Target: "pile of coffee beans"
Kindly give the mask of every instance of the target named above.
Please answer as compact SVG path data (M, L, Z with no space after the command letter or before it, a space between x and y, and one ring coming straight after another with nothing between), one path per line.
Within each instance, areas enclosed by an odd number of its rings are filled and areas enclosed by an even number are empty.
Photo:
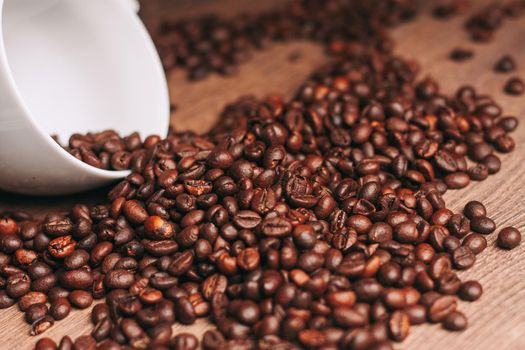
M483 294L478 281L461 281L456 271L470 269L487 245L487 236L498 230L481 202L469 202L460 214L448 209L442 197L447 190L463 188L500 171L498 152L511 152L515 145L510 133L517 128L518 119L503 114L501 108L489 97L466 85L451 96L441 93L435 80L418 78L418 64L395 56L384 26L386 19L412 13L411 1L373 1L371 8L356 1L299 1L284 12L255 18L253 23L274 23L274 19L301 18L291 28L284 24L250 29L256 34L271 30L271 37L284 38L299 27L323 37L335 61L315 71L288 102L275 95L261 100L245 96L224 109L219 122L209 133L171 132L168 137L148 136L143 143L137 135L122 137L111 131L70 138L70 151L88 154L91 163L119 169L131 169L131 174L112 188L101 205L75 205L70 211L50 214L40 221L23 212L2 213L0 223L0 309L17 304L30 326L30 334L39 335L68 316L72 308L89 308L97 298L103 300L91 309L92 332L74 340L67 336L57 342L45 337L36 344L37 350L52 349L216 349L392 349L391 341L403 341L413 326L427 322L440 324L448 330L459 331L468 327L467 317L457 309L458 300L475 301ZM172 334L173 323L190 324L206 316L216 327L199 339L188 333ZM373 30L357 35L361 22L341 21L338 9L353 6ZM498 232L498 245L509 250L520 244L521 233L510 226ZM190 33L225 23L229 34L239 22L224 22L210 18L197 21ZM195 34L190 51L209 45L208 38ZM245 34L219 36L227 47ZM127 162L111 162L117 152L126 152Z
M333 0L326 2L318 0L292 1L286 8L256 15L245 14L230 20L224 20L214 17L207 17L190 20L163 23L159 34L155 40L165 68L183 67L187 70L189 79L194 80L203 79L213 72L225 75L237 74L239 64L249 60L254 50L264 48L273 42L307 39L322 43L331 51L342 51L345 41L366 39L370 45L389 45L390 41L385 41L383 37L385 25L392 25L411 18L415 13L415 0L375 0L361 1Z
M125 170L130 169L132 159L153 146L160 138L157 136L149 136L142 142L140 135L136 132L122 138L118 133L113 130L106 130L98 133L74 134L69 138L68 146L64 147L68 152L78 159L90 165L101 169L110 170ZM55 140L59 143L59 139L55 137Z

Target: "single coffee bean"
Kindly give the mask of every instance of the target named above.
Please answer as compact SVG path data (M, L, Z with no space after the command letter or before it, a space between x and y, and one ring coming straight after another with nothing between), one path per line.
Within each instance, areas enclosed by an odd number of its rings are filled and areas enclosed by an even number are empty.
M32 305L39 304L45 304L47 301L47 296L43 293L30 291L32 292L29 292L19 299L18 304L21 311L25 311L29 309Z
M38 335L43 333L53 326L54 322L53 318L50 316L45 316L37 320L32 323L31 328L30 335Z
M57 350L57 345L52 339L48 338L42 338L37 342L35 346L35 350Z
M471 221L471 229L476 232L483 234L489 234L493 232L496 228L496 226L493 220L485 216L476 216L478 217L474 217Z
M58 298L51 302L50 310L49 308L49 314L56 320L61 320L67 317L69 314L71 310L71 305L67 298Z
M480 283L476 281L468 281L463 283L462 284L458 294L461 299L463 300L470 301L474 301L478 299L479 299L483 292L482 287Z
M397 341L401 341L405 339L408 335L410 330L410 319L407 313L400 310L396 310L391 316L389 322L389 329L390 335L393 339Z
M443 327L447 329L447 330L456 331L461 331L467 328L468 322L466 316L462 313L458 311L452 311L443 321Z
M431 322L439 322L443 320L450 314L456 310L456 301L455 297L451 296L440 296L429 305L428 310L428 316Z
M516 77L509 79L505 85L504 90L507 94L518 96L523 94L525 90L525 83L519 78Z
M497 242L498 246L505 249L513 249L519 245L521 241L521 234L517 228L511 227L505 227L500 231L498 235Z
M469 248L474 254L478 254L482 252L487 246L487 241L483 235L476 233L472 233L467 236L463 239L462 245Z
M454 250L452 255L455 268L460 269L460 270L467 269L473 266L476 260L475 255L467 246L460 246Z
M31 306L26 310L25 314L25 318L28 323L31 324L37 320L44 317L48 312L48 308L46 304L35 304Z
M72 305L80 309L84 309L92 305L93 299L91 293L83 290L73 290L69 295L69 300L71 304Z
M452 60L458 62L462 62L472 58L474 54L472 50L467 49L463 48L455 48L450 52L449 57Z
M515 70L516 66L515 60L511 56L507 55L504 55L497 61L494 67L494 70L499 73L506 73L511 72Z
M486 216L486 210L483 204L477 201L471 201L466 204L464 208L464 215L471 220L472 220L476 217L482 217Z
M197 338L194 334L188 333L181 333L177 335L170 341L170 343L171 347L176 350L194 350L198 348L199 342ZM211 340L207 342L212 342ZM208 346L209 348L209 343Z

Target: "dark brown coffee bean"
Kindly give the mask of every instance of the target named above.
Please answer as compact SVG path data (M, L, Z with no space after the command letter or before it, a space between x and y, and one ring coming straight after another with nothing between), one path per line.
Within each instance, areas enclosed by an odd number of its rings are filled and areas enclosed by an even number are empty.
M49 314L56 320L61 320L67 317L69 314L71 310L71 305L68 300L69 299L63 298L58 298L51 302L50 310L49 308Z
M469 248L474 254L478 254L482 252L487 246L487 242L485 238L481 234L473 233L465 237L465 238L461 244Z
M285 237L290 234L292 230L292 226L289 221L281 218L273 218L271 219L265 219L261 224L260 228L263 234L268 237L276 238Z
M494 68L495 71L501 73L506 73L514 71L516 67L516 64L514 60L511 56L507 55L505 55L498 60L495 65Z
M233 220L233 223L237 226L242 229L253 229L258 226L261 222L262 220L260 216L256 212L248 210L242 210L237 213Z
M474 166L470 168L469 168L467 172L471 180L478 181L482 181L486 179L489 175L489 170L487 166L483 164L478 164Z
M16 303L16 299L10 297L5 291L1 290L0 291L0 309L3 309L8 308Z
M493 174L498 173L501 167L501 160L495 155L489 155L482 160L482 164L483 164L487 167L489 174Z
M427 319L427 310L424 305L417 304L415 305L409 306L405 311L409 318L411 326L412 325L416 325L425 323Z
M466 204L464 208L464 215L468 218L472 220L476 217L479 217L486 216L486 210L483 204L477 201L471 201Z
M99 342L107 338L110 334L112 328L112 324L109 318L107 317L97 322L94 327L91 333L91 336L98 342Z
M76 289L90 289L93 283L93 278L92 273L84 269L74 269L76 270L65 271L59 275L59 280L62 286L67 289L71 290Z
M184 324L191 324L195 322L196 316L195 311L191 303L187 297L181 297L175 300L175 311L177 316L177 320Z
M472 58L474 54L472 50L461 48L455 48L450 52L449 57L452 61L462 62Z
M39 304L45 304L47 301L47 297L44 293L31 291L26 294L19 299L18 304L21 311L25 311L29 309L32 305Z
M511 227L505 227L500 231L498 235L497 242L498 246L505 249L513 249L519 245L521 241L521 234L517 228Z
M37 342L35 346L35 350L57 350L57 345L52 339L48 338L42 338Z
M72 236L61 236L50 241L48 246L48 250L50 254L56 258L63 258L71 254L75 250L76 242L72 241Z
M114 289L126 289L130 287L134 281L134 276L132 272L127 270L119 269L121 270L113 270L107 273L104 279L104 284L107 288Z
M80 309L84 309L90 306L91 306L92 302L93 302L93 298L90 292L85 291L81 290L73 290L69 295L69 300L72 305Z
M506 132L510 132L514 131L517 127L519 123L518 119L516 117L510 116L506 116L508 117L503 117L499 120L497 124Z
M174 350L194 350L198 348L199 342L197 338L194 334L188 333L181 333L177 335L170 341L170 344ZM208 339L208 343L213 341L209 340ZM208 338L210 337L209 335ZM209 348L209 343L208 346Z
M489 234L493 232L496 228L496 226L493 220L485 216L477 216L472 219L471 220L471 229L476 232L483 234Z
M401 341L405 339L408 335L410 330L410 321L409 317L406 312L400 310L396 310L391 316L389 320L389 331L390 335L393 339L397 341Z
M452 311L443 321L443 327L447 329L447 330L456 331L461 331L467 328L468 322L466 316L462 313L458 311Z
M88 252L84 250L78 249L77 249L67 256L64 260L64 266L69 270L79 269L80 268L88 263L90 257Z
M148 217L147 211L143 207L138 201L134 200L128 200L123 205L123 212L126 217L131 223L136 224L142 224Z
M50 316L45 316L37 320L32 323L31 328L30 335L38 335L43 333L53 326L54 322L53 318Z
M469 281L462 283L458 294L461 299L463 300L470 301L474 301L480 298L483 292L482 287L480 283L476 281Z
M439 322L443 320L450 314L456 310L456 301L455 297L451 296L443 296L439 297L431 303L428 309L428 316L431 322Z
M462 246L453 251L453 255L452 253L454 265L456 268L461 270L471 268L474 264L476 259L474 253L466 246Z
M76 350L95 350L96 348L96 341L92 336L88 335L84 335L77 338L74 342L73 349Z
M504 91L508 94L518 96L523 94L525 90L525 83L519 78L515 77L508 80L504 88Z
M27 309L25 313L25 317L26 321L30 324L41 318L43 318L48 312L48 307L44 304L33 304Z

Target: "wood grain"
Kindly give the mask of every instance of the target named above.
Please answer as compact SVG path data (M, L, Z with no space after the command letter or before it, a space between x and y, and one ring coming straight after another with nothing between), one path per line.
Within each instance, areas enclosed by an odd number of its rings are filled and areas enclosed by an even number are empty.
M502 54L512 54L520 64L518 75L525 77L525 19L508 21L496 35L496 41L489 44L474 44L469 42L462 28L463 17L444 22L435 20L424 14L414 21L394 30L399 55L420 61L424 74L433 75L447 93L453 93L458 86L467 83L495 97L506 113L518 116L522 123L514 135L517 145L515 152L504 156L501 172L483 182L471 184L467 189L447 193L446 197L449 207L459 211L468 200L477 199L483 201L499 227L511 225L525 232L525 97L509 97L501 92L508 75L494 74L491 67ZM399 349L457 350L464 349L490 350L494 349L517 350L525 348L525 244L512 251L503 251L494 247L495 234L489 237L489 247L479 256L475 267L460 275L466 279L479 279L484 287L484 296L476 303L461 303L460 307L469 317L469 328L461 333L446 332L436 325L415 326L406 341L395 346ZM275 44L270 49L256 53L251 61L243 65L239 76L228 78L214 76L202 82L190 83L185 80L183 72L177 72L170 76L171 97L178 109L171 119L177 130L190 129L200 132L206 131L216 119L223 106L243 94L262 96L269 93L279 93L289 96L314 68L326 61L321 48L313 43L299 42L290 44ZM200 0L194 1L144 0L142 15L149 27L154 29L160 18L182 18L204 13L218 13L224 16L231 16L242 11L259 11L282 5L282 1L238 1L232 0L214 1ZM52 210L63 210L78 201L92 203L104 200L105 188L87 194L48 199L24 197L0 193L0 210L9 208L24 209L42 215ZM23 320L23 315L15 307L0 311L0 349L31 349L39 337L29 337L29 327ZM75 312L43 335L58 340L65 334L75 337L90 333L89 310ZM447 54L456 46L474 48L475 58L461 65L448 60ZM186 331L200 336L209 325L204 319L191 326L174 326L175 332ZM300 58L293 64L287 59L291 53L300 52ZM475 1L477 7L488 1Z

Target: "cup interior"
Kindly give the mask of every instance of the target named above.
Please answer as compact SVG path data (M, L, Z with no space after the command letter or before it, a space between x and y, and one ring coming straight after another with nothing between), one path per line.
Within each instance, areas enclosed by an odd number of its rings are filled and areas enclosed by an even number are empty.
M146 31L133 11L120 0L4 0L2 15L2 32L9 67L19 93L34 122L47 133L58 135L62 143L66 143L70 135L76 132L100 131L106 129L114 129L125 135L138 130L143 137L152 134L166 135L169 124L169 103L165 77L158 56Z

